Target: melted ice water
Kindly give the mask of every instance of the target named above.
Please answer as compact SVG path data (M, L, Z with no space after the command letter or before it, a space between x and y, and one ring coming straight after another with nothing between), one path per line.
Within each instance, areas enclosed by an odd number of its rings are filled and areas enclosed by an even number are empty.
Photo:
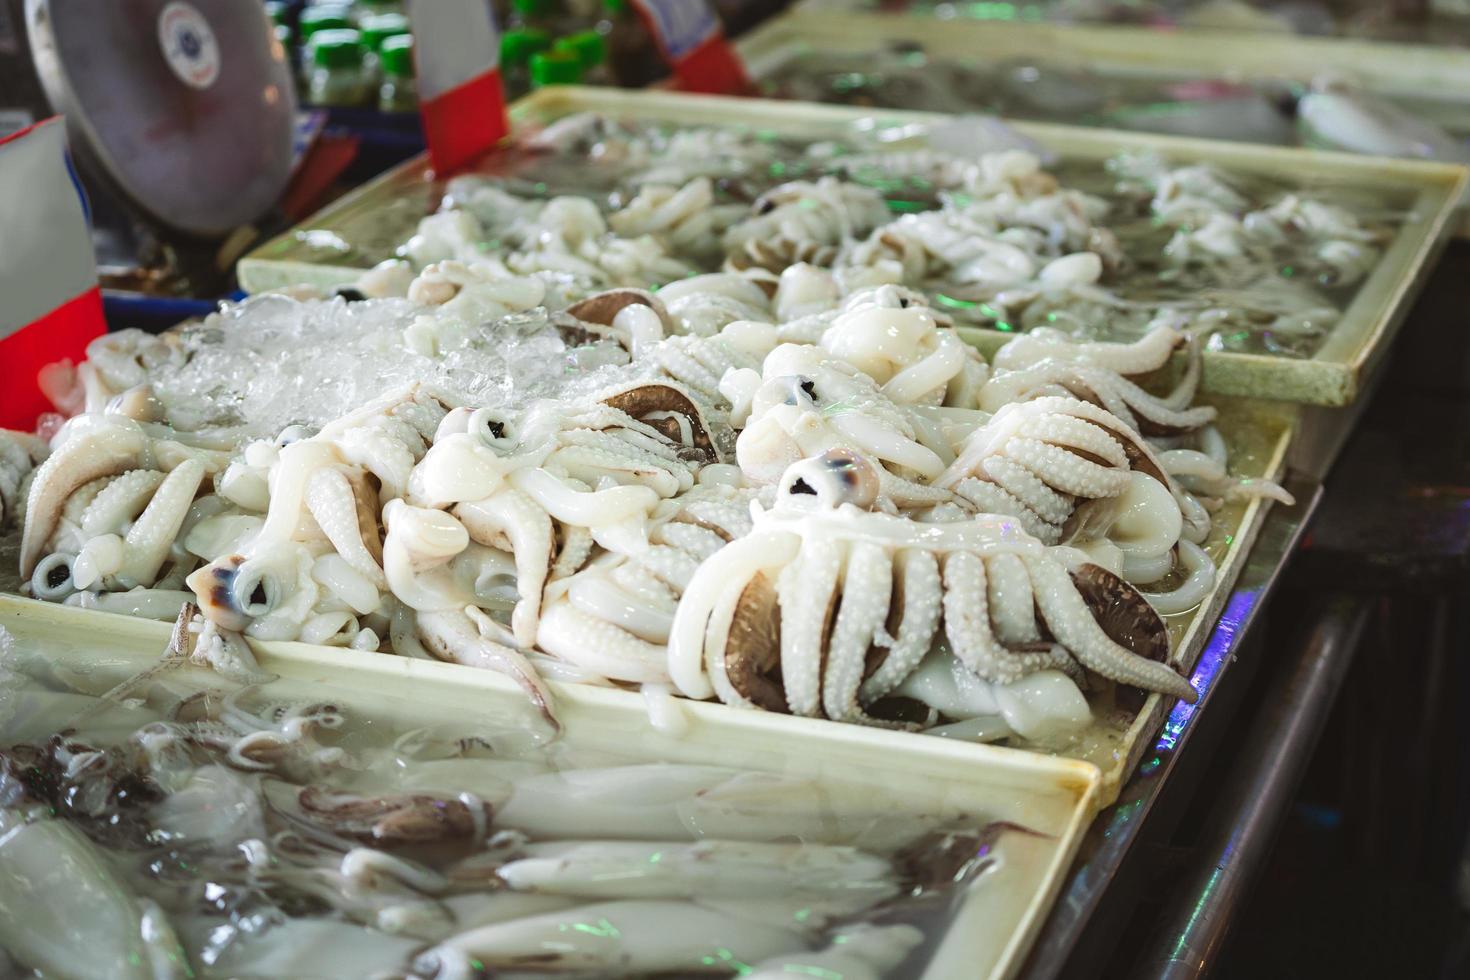
M782 975L917 976L957 913L995 955L1028 904L1059 844L1055 836L1012 822L1024 813L1031 826L1057 832L1066 814L998 791L993 810L967 797L963 788L873 768L830 779L819 748L802 748L805 770L731 745L718 765L635 753L650 733L628 732L628 750L602 737L549 736L518 703L492 703L465 722L403 689L371 695L320 683L277 681L244 688L189 666L153 673L113 701L95 697L138 671L139 658L109 656L71 641L16 639L0 629L0 809L11 844L46 844L69 872L28 879L24 855L0 835L0 873L0 941L25 966L129 976L129 959L185 956L196 975L453 976L466 961L498 970L608 975ZM24 908L92 916L99 895L113 912L90 924L85 952L46 951ZM749 759L775 771L733 768Z

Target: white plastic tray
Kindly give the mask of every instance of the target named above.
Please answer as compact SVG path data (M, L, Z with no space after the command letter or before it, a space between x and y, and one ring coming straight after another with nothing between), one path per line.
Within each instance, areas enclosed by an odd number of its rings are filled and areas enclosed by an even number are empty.
M1416 110L1456 134L1470 135L1470 61L1460 49L1367 40L1223 30L1157 29L1136 26L1009 22L997 20L953 19L849 11L814 13L798 9L768 21L741 38L736 45L749 74L759 80L803 50L864 53L895 42L917 42L932 54L959 61L1032 59L1105 76L1132 77L1166 76L1235 81L1277 79L1309 83L1322 74L1342 78L1380 95L1414 100Z
M1402 201L1410 212L1333 330L1312 358L1295 358L1213 351L1205 354L1204 388L1215 393L1335 406L1351 403L1392 339L1430 263L1444 243L1447 227L1470 171L1446 165L1034 123L1016 123L1015 128L1067 159L1100 162L1122 151L1154 151L1176 161L1208 161L1234 171L1278 177L1298 176L1315 184L1367 188ZM253 293L304 282L328 288L349 284L412 235L420 218L438 208L443 189L421 156L391 170L243 258L238 268L241 287ZM860 119L937 125L951 116L752 99L734 99L656 91L636 92L564 86L541 90L512 107L518 129L581 111L596 111L631 119L677 124L751 126L814 140L841 137ZM991 330L969 330L965 337L989 353L1011 335Z
M1231 505L1216 515L1214 526L1204 545L1218 566L1214 589L1195 610L1167 617L1173 661L1186 674L1192 670L1208 640L1233 585L1244 566L1270 503L1256 500L1244 505ZM1130 712L1099 713L1094 725L1064 745L1052 747L1058 755L1095 765L1100 773L1098 799L1100 807L1114 801L1122 782L1144 751L1172 701L1153 693ZM1232 471L1246 477L1278 479L1284 471L1286 454L1295 430L1294 412L1278 403L1230 399L1213 399L1221 413L1218 425L1230 448ZM786 716L713 704L679 701L698 717L731 718L731 724L785 732L794 723L798 732L836 728L845 731L855 726L821 720L795 719ZM425 665L384 654L360 654L301 644L286 644L295 651L313 651L326 662L341 665L344 675L362 665L370 667L375 677L419 669ZM641 695L622 690L577 687L574 702L607 703L639 714L641 727L648 727ZM900 732L866 731L871 744L901 748L914 741L937 742L938 737ZM972 746L986 755L998 752L1041 758L1049 753L1025 747ZM130 628L135 621L120 615L91 613L108 617L119 629ZM41 608L67 610L48 605Z
M874 786L875 798L894 811L957 811L1020 824L1053 837L1050 848L982 877L970 898L959 908L923 976L939 980L964 976L1002 980L1016 972L1072 860L1083 831L1099 806L1100 773L1091 764L931 738L895 739L887 732L783 716L733 711L718 705L688 704L689 730L679 738L661 734L649 727L640 697L622 691L552 684L567 741L635 760L719 765ZM260 666L279 677L265 690L287 697L334 700L356 715L398 726L443 725L459 718L471 725L493 715L502 720L529 713L521 689L499 674L452 665L292 643L257 643ZM170 625L0 595L0 624L21 640L42 643L49 659L86 675L97 694L157 659L169 640Z

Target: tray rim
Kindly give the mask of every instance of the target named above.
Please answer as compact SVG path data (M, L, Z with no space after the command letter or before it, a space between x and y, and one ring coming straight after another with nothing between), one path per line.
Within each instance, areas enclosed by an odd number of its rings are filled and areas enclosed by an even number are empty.
M940 739L908 740L895 749L883 731L754 712L747 719L727 712L695 712L705 741L727 736L735 740L754 731L765 737L786 734L838 759L884 751L889 770L902 765L904 757L923 760L927 766L950 770L977 786L1001 774L996 792L1007 793L1029 780L1031 795L1063 800L1068 811L1056 836L1057 846L1046 862L1011 935L994 957L990 980L1004 980L1016 974L1052 906L1100 804L1101 773L1090 763L1029 753L1030 758L1018 758L1016 752ZM352 680L333 680L351 691L370 689L371 681L433 689L446 686L488 691L501 700L521 698L520 688L500 674L458 665L298 643L250 640L262 667L288 682L307 683L325 671ZM110 643L121 653L107 662L146 665L152 661L144 649L163 650L172 632L172 624L60 605L0 592L0 627L18 627L41 638L60 632L76 634L75 644ZM559 701L615 715L647 715L638 696L607 699L608 689L548 681ZM954 925L966 913L962 907L950 920L925 969L925 978L946 980L956 963L974 964L974 948L962 949L965 937ZM964 905L984 901L983 890L967 898ZM726 707L692 702L683 707ZM743 765L737 768L761 770L760 766ZM975 747L993 750L976 754Z
M1427 275L1429 262L1443 247L1452 213L1470 181L1470 168L1434 162L1384 159L1359 155L1027 122L1007 123L1023 135L1056 148L1061 156L1099 160L1125 149L1152 150L1176 157L1204 158L1235 170L1271 174L1286 172L1354 179L1361 186L1392 184L1413 197L1412 212L1313 358L1285 358L1266 355L1206 351L1203 386L1213 393L1333 406L1351 405L1407 314L1407 303ZM856 120L925 125L951 121L956 116L924 111L895 111L761 99L742 99L652 90L636 92L569 86L541 89L513 105L514 134L533 123L589 110L667 120L722 125L778 124L792 130L818 124L833 132ZM430 178L425 158L420 155L388 171L252 251L238 263L242 289L262 292L300 281L329 289L355 280L367 268L270 257L270 253L288 250L301 230L349 215L369 202ZM1012 335L984 328L967 328L966 336L988 353Z
M796 6L756 27L735 42L748 71L758 75L771 67L762 60L777 54L792 34L865 45L874 40L914 40L933 44L945 54L987 56L1000 53L1016 56L1046 55L1062 59L1115 60L1120 67L1144 73L1168 71L1222 74L1230 81L1261 73L1277 79L1307 82L1320 73L1345 74L1375 92L1422 97L1426 86L1442 86L1443 102L1464 104L1470 124L1470 63L1459 49L1348 37L1310 36L1227 29L1180 27L1161 28L1122 24L1030 22L927 17L913 12L815 11Z
M1250 500L1224 558L1219 562L1216 585L1191 622L1172 659L1191 677L1231 597L1234 587L1244 570L1273 502L1260 497ZM1103 770L1103 795L1111 804L1121 793L1123 784L1133 773L1153 744L1152 735L1160 729L1177 701L1151 692L1122 739L1126 750L1119 764ZM1282 415L1275 420L1284 427L1263 470L1269 479L1280 482L1286 473L1286 460L1299 419Z

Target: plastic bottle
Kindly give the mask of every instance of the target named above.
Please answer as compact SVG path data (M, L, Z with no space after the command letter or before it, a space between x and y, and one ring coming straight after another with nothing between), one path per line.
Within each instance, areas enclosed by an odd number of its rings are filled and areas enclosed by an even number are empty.
M402 0L355 0L353 7L353 14L359 25L373 17L390 14L405 15L405 7Z
M581 69L582 83L592 85L609 85L614 83L613 75L607 65L607 44L602 34L595 30L587 30L571 34L557 41L552 50L570 54L578 59Z
M568 16L564 4L555 0L511 0L510 11L507 28L511 30L531 29L544 31L553 36L575 30L579 25L568 23Z
M364 55L363 70L370 84L377 85L383 78L379 63L380 50L384 42L391 37L409 34L410 30L409 22L406 15L389 13L364 18L359 29Z
M395 36L410 34L410 24L406 15L389 13L364 19L359 30L365 50L378 51L386 40Z
M603 0L562 0L571 30L590 29L595 27L599 19L603 4Z
M379 90L378 109L385 113L411 112L417 108L415 69L413 58L413 42L411 36L404 34L385 39L379 51L382 80Z
M576 55L568 52L551 50L533 55L530 63L532 86L538 88L551 85L578 84L581 80L581 61Z
M369 86L362 70L363 52L358 31L346 29L316 30L311 41L312 67L308 85L308 101L316 105L341 107L360 106L368 102Z
M500 70L506 98L512 101L526 94L532 88L530 64L532 57L548 49L551 45L551 36L544 31L533 29L516 29L501 34Z
M605 34L608 52L608 66L616 84L626 88L641 88L667 77L671 72L654 40L626 0L604 0L605 19L598 29Z
M336 4L324 4L307 7L303 10L299 19L298 34L302 44L308 44L312 36L319 31L351 28L353 24L350 16L350 10L346 5Z

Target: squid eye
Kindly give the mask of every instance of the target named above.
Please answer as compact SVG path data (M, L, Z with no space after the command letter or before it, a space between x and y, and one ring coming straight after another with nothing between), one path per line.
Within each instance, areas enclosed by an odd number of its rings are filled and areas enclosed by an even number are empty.
M243 616L252 619L267 615L272 611L280 595L280 591L268 575L247 563L241 566L235 576L232 591L233 605Z
M468 425L468 431L473 434L489 447L497 449L513 447L518 434L510 419L498 411L481 408L471 414Z
M833 449L821 455L797 462L787 469L778 488L778 498L800 507L835 508L844 503L868 509L876 502L880 489L877 468L863 457L845 449Z
M314 433L308 426L297 424L292 424L283 429L275 441L277 446L282 447L310 438Z
M797 406L816 406L816 383L811 379L797 374L774 379L772 386L772 394L778 391L782 394L779 400L781 404Z
M53 553L44 558L35 568L31 580L32 594L37 598L48 601L61 601L77 590L72 580L74 556L62 553Z

